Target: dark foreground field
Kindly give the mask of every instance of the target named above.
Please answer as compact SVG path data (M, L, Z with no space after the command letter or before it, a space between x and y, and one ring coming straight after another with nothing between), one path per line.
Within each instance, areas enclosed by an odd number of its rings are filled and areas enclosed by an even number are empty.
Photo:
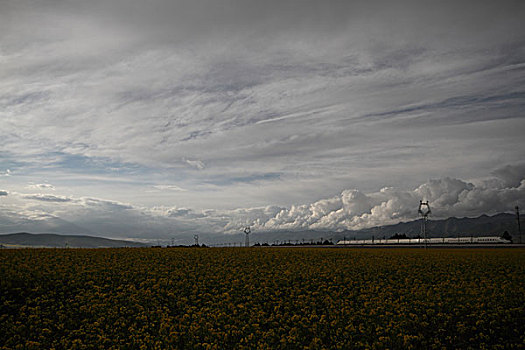
M353 249L270 249L226 248L222 249L102 249L98 250L50 249L0 250L0 348L98 348L102 349L115 348L274 349L369 348L524 348L525 341L525 249L444 250L386 249L365 250Z

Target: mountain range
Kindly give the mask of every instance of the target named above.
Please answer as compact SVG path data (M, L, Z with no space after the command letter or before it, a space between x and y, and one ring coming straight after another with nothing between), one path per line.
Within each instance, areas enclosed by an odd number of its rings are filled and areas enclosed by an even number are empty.
M339 232L327 231L319 231L309 230L284 232L280 231L266 232L256 232L249 238L254 242L265 242L272 243L276 241L288 241L314 240L327 239L335 242L342 239L355 239L388 238L396 234L404 234L410 237L415 237L421 234L422 219L390 225L369 228L358 230L347 230ZM513 236L516 242L518 235L516 215L506 213L502 213L491 216L484 215L474 218L459 218L453 217L441 220L428 220L426 230L428 237L445 237L472 236L476 237L483 236L500 236L506 231Z

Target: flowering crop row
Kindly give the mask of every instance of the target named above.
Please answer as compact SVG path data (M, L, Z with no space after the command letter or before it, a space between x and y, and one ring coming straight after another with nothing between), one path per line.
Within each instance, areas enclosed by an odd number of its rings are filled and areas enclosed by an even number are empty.
M361 348L519 348L525 346L525 251L518 249L449 250L381 249L332 249L212 248L208 249L34 249L0 250L0 349L55 348L59 349L110 348L162 349L171 348L214 349L338 349Z

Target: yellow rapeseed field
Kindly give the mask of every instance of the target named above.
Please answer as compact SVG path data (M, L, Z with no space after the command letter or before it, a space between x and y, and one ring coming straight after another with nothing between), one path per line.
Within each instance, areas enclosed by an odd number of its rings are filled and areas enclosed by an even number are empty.
M163 349L341 349L364 348L430 349L455 348L524 348L525 341L525 249L394 249L234 248L182 249L29 249L0 251L0 349L80 349L84 348Z

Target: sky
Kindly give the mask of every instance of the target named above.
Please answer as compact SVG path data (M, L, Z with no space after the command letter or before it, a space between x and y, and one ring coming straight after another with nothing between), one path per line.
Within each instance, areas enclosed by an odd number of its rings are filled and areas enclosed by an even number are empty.
M230 234L249 224L255 230L335 230L358 229L416 219L419 200L429 200L435 218L470 216L512 211L516 205L525 205L525 2L519 1L415 1L169 0L0 0L0 232L41 232L86 233L107 237L145 239L180 236L198 232Z

